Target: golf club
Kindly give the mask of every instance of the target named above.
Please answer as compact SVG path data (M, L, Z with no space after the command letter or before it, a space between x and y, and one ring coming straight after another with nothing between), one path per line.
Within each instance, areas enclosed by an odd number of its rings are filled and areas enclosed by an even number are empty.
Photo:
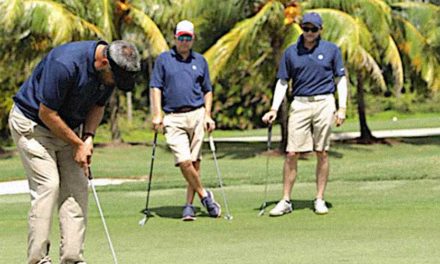
M262 204L260 208L260 211L258 215L260 216L264 215L265 211L266 206L267 208L267 193L268 187L269 167L269 156L271 148L272 127L272 124L269 124L268 129L267 149L268 154L267 152L266 167L265 187L264 194L264 199Z
M157 138L158 132L156 131L154 135L154 137L152 149L152 153L151 164L149 174L148 184L147 191L146 204L145 209L140 212L144 214L144 217L139 221L139 225L142 226L144 226L147 221L152 214L149 209L149 201L151 186L153 171L153 167L155 158L155 154L157 142Z
M223 186L221 174L218 164L217 158L216 155L216 151L214 142L213 138L211 134L209 134L209 145L212 152L216 168L218 181L221 189L227 214L225 217L225 219L229 220L229 221L233 219L233 217L230 213L229 208L227 202L226 195Z
M108 242L112 255L115 264L117 264L118 263L115 252L113 246L105 219L100 204L95 187L93 183L93 178L91 169L89 166L88 170L89 174L88 180L89 179L90 186L91 186L95 201L99 211L100 215L104 228Z

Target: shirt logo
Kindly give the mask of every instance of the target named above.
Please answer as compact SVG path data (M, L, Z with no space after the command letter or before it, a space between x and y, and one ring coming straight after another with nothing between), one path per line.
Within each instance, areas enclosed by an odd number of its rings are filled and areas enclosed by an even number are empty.
M323 60L324 58L323 54L319 54L317 58L319 59L317 60Z
M196 65L192 65L192 68L193 70L197 70L197 66Z

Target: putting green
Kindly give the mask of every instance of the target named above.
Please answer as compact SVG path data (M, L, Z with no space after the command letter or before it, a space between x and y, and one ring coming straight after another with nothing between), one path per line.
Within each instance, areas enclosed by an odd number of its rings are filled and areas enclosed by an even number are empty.
M98 192L114 244L119 263L297 263L400 263L437 263L440 258L440 213L438 199L440 195L440 184L438 180L415 180L409 181L344 182L338 181L328 183L327 198L332 206L327 216L317 216L310 209L315 188L314 183L298 183L293 190L294 213L272 219L267 214L258 218L258 208L262 202L264 185L246 185L227 187L226 192L234 220L230 221L209 218L200 210L197 221L188 223L180 221L181 207L184 197L184 189L153 190L151 194L151 209L155 214L142 229L138 224L143 215L139 213L145 202L145 192L135 191L120 191L120 187L98 188ZM1 216L0 221L0 263L25 263L26 253L26 214L29 204L29 195L9 195L0 197ZM88 262L93 264L112 263L112 259L96 207L90 193L90 214L85 253ZM58 252L58 225L55 218L53 229L51 257L56 260ZM275 202L281 193L281 184L269 185L269 200ZM220 189L215 189L216 199L223 205ZM200 209L200 202L194 204Z

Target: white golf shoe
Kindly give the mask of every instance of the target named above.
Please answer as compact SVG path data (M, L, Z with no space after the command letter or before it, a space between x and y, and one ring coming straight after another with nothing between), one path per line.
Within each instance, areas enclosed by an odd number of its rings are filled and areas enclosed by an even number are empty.
M290 201L284 200L280 200L274 208L270 211L269 215L272 216L281 216L288 213L292 212L292 205Z
M314 210L316 214L321 214L319 215L327 214L329 210L328 209L324 200L322 199L315 199L314 204Z

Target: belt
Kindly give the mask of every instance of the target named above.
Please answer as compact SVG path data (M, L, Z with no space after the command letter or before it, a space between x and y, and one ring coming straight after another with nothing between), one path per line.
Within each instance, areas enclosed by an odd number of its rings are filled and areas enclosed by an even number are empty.
M196 107L184 107L178 108L170 112L167 112L167 114L183 113L187 113L198 109L202 107L200 106Z
M294 100L302 102L313 102L325 100L333 96L332 94L325 94L323 95L305 96L294 96Z

